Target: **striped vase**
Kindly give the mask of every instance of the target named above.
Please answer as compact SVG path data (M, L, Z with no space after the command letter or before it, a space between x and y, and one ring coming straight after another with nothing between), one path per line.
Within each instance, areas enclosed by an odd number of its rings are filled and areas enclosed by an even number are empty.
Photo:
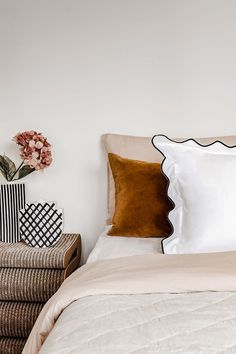
M0 185L0 241L5 242L10 242L8 243L16 242L20 241L20 236L18 220L18 213L20 209L24 208L25 204L25 184L18 184L14 183L14 184L8 183L10 184L4 184Z

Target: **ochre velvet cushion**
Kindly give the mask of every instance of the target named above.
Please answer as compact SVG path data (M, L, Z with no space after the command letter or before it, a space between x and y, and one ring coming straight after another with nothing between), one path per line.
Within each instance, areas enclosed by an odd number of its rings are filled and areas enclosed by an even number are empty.
M124 158L109 152L108 157L115 183L115 211L112 222L113 227L109 230L108 235L115 236L152 237L150 236L160 237L169 236L171 233L171 226L167 217L168 213L173 207L172 203L167 196L167 182L166 178L162 173L160 164L134 160Z

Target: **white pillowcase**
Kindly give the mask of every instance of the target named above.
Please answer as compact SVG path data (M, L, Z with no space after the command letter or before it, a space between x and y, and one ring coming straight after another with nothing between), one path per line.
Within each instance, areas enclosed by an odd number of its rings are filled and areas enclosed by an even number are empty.
M86 263L95 262L101 260L118 258L122 257L140 255L145 254L149 254L162 253L162 249L161 244L162 238L142 238L128 237L112 236L108 236L107 233L111 226L108 226L102 234L100 235L96 244L89 256Z
M228 147L219 141L207 146L203 146L199 144L192 139L181 143L173 141L162 135L157 135L152 140L153 144L165 157L162 168L170 183L168 190L168 194L174 203L176 207L170 212L169 217L174 229L173 233L170 237L163 240L163 245L164 253L172 254L181 253L199 253L225 251L236 250L236 147Z

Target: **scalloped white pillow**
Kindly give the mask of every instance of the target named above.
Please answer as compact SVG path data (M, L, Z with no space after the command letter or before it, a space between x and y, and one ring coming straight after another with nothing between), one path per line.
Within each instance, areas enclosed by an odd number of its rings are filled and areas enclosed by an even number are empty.
M163 171L169 180L168 194L176 206L169 214L169 219L173 226L173 233L170 237L163 239L163 245L164 253L170 254L195 253L218 252L236 250L236 147L229 147L218 141L206 146L201 145L192 139L182 142L176 142L162 135L158 135L153 137L152 141L155 148L163 154L165 158L162 165Z

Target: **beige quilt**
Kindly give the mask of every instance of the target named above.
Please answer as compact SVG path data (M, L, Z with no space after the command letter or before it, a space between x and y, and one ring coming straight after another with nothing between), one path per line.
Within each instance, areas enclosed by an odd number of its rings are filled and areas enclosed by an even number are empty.
M62 352L73 353L105 353L98 345L99 341L91 345L91 336L89 324L86 323L86 334L90 340L87 340L84 334L82 343L73 326L70 322L68 316L63 318L64 313L76 306L80 309L74 312L74 320L81 323L82 303L88 299L98 299L97 314L103 308L102 303L111 296L118 295L123 299L122 295L135 295L132 301L137 301L137 295L144 295L155 296L155 300L149 297L149 304L157 299L160 293L159 297L182 294L193 294L187 299L189 308L196 306L192 302L197 300L198 293L207 293L214 292L215 299L221 303L232 297L236 291L236 252L225 252L224 253L185 255L164 255L160 254L128 257L88 264L82 267L68 278L57 292L44 307L23 350L23 354L34 354L39 352L44 353L59 353L54 345L60 336L60 329L67 330L67 343L64 338L64 348ZM158 352L163 353L167 350L162 351L152 350L152 342L147 350L141 348L126 350L132 343L131 338L119 337L119 331L114 338L119 338L119 345L123 345L123 349L119 348L122 353L145 353ZM53 328L60 314L59 322L63 325L59 328L59 336L53 337ZM235 337L232 333L235 329L235 321L228 325L227 334L233 341ZM114 350L110 349L108 353L113 353L117 347L110 336L110 342L107 340L107 349L112 343ZM120 300L120 305L116 308L120 323L122 323L122 312L118 310L124 300ZM100 329L103 334L111 329L106 327L106 321L102 321L103 325ZM230 310L233 319L236 313L235 302ZM141 313L142 308L140 301L136 308ZM168 322L168 329L170 333L174 330ZM130 327L137 327L137 323L130 322ZM182 316L178 318L179 323L185 322ZM224 317L220 310L216 316ZM149 326L149 332L157 333ZM154 327L161 323L159 319ZM163 330L159 326L158 334ZM225 352L234 352L232 348ZM106 296L100 303L101 296ZM173 307L178 308L178 301ZM141 338L139 330L136 335ZM225 339L221 332L221 340ZM166 342L167 348L171 343ZM134 345L138 342L134 339ZM127 340L127 347L124 341ZM93 326L91 321L91 331ZM217 341L217 331L215 335ZM170 350L169 352L179 352Z

